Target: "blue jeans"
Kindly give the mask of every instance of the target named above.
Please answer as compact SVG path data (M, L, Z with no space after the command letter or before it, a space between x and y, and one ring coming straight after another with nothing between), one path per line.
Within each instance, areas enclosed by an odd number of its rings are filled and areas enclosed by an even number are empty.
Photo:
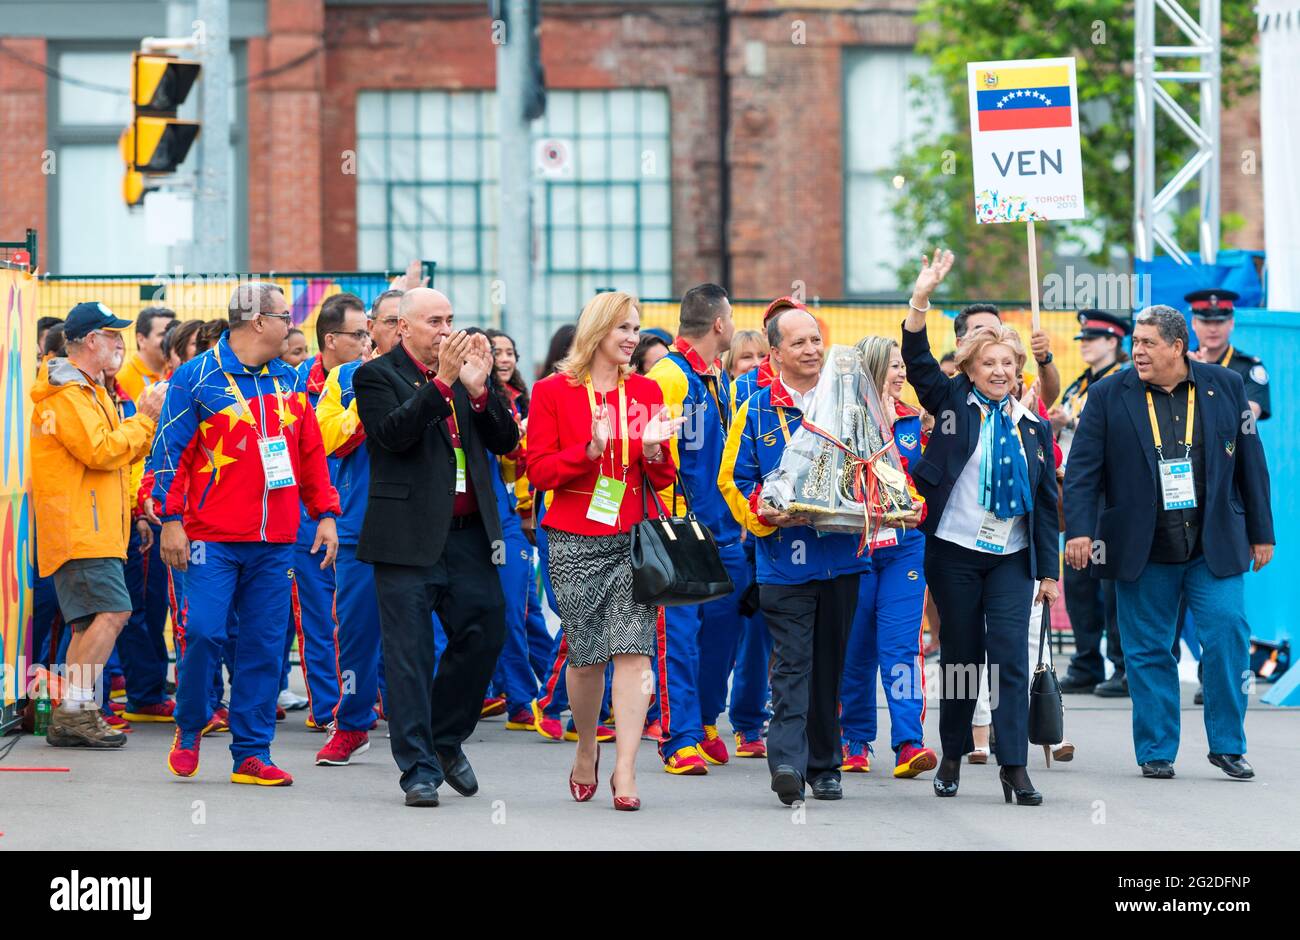
M1211 753L1243 754L1247 751L1244 727L1249 676L1249 628L1244 616L1244 582L1241 574L1221 579L1210 571L1203 556L1181 564L1148 563L1136 581L1116 583L1120 631L1123 638L1127 674L1132 701L1134 745L1138 764L1158 760L1175 761L1180 741L1180 702L1177 663L1172 652L1180 594L1185 597L1197 624L1202 651L1205 726Z
M925 537L920 531L907 531L899 545L877 549L873 556L874 570L861 576L857 609L847 648L841 687L841 733L845 743L874 743L877 730L877 674L881 676L886 691L891 723L891 744L895 752L908 742L922 746L925 696L921 634L926 582L924 572Z

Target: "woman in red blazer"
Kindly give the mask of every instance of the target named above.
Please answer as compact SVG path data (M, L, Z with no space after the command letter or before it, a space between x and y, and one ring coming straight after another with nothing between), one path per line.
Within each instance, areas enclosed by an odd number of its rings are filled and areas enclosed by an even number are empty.
M643 518L642 499L646 478L650 483L650 516L660 515L653 493L671 484L676 472L666 442L685 420L670 418L657 383L632 372L629 363L638 341L639 319L636 299L623 291L597 294L583 309L569 355L557 365L557 372L534 385L529 421L529 477L538 490L554 494L545 515L550 575L567 645L567 688L579 741L568 787L575 800L590 801L597 789L598 755L596 727L603 694L606 663L613 661L612 705L616 721L616 767L611 779L615 809L636 810L635 760L650 698L643 681L657 646L658 609L633 601L629 531Z

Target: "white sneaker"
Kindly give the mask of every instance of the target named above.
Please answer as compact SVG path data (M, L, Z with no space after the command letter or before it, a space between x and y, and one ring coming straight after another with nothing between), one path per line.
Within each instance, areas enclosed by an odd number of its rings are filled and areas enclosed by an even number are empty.
M278 706L288 711L296 711L305 709L309 703L308 698L296 694L290 689L285 689L279 693L277 700Z

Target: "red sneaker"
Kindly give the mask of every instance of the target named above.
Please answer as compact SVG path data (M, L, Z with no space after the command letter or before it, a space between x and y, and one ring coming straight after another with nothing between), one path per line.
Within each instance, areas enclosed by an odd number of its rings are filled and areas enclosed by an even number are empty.
M735 754L737 758L766 758L767 754L765 743L760 732L737 732L735 736L736 748Z
M840 768L842 772L866 773L870 772L870 759L872 755L872 749L870 744L854 743L842 743L842 763Z
M545 739L551 741L561 741L564 736L563 723L557 718L549 718L544 715L535 699L532 705L535 727L536 732Z
M110 700L109 707L113 712L118 713L124 712L127 706L126 701Z
M173 743L169 752L167 761L169 769L174 775L182 777L193 777L197 772L199 764L201 734L184 735L181 729L177 726L174 735Z
M531 709L525 707L508 716L506 724L506 730L519 731L536 731L536 721Z
M127 720L118 713L115 712L109 715L101 715L105 723L115 730L127 733L131 733L133 730Z
M910 741L901 746L898 753L893 775L897 778L911 778L937 767L938 761L935 753L931 748L919 747Z
M700 756L696 747L691 746L679 749L665 761L665 772L675 775L707 775L708 769L705 760Z
M276 720L277 722L286 720L287 714L286 710L282 706L277 705L276 710Z
M174 701L167 700L158 704L143 706L136 708L129 708L123 713L122 717L130 721L147 722L172 722L175 705Z
M663 737L662 728L660 722L656 720L646 724L642 734L642 740L651 740L657 743L662 741Z
M696 747L707 762L717 765L727 764L729 757L725 743L718 734L716 726L712 725L704 725L705 740Z
M368 750L369 746L368 733L363 731L351 731L336 729L331 732L325 744L316 755L316 765L324 765L343 766L348 764L351 758Z
M506 696L497 696L495 697L487 697L483 699L480 716L482 718L494 717L505 713L507 709Z
M202 735L225 733L230 731L228 711L225 707L219 707L210 718L208 723L201 732Z
M293 782L292 776L272 763L266 762L255 756L245 759L231 775L231 783L250 784L264 786L290 786Z
M110 699L122 699L126 697L126 686L124 677L123 675L112 676L110 682Z

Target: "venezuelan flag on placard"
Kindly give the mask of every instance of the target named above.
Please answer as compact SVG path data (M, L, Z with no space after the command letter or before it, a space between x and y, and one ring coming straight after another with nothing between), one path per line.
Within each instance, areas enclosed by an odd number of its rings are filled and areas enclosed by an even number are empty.
M979 131L1016 130L1072 126L1073 120L1069 67L1065 65L981 69L976 72L978 116Z

